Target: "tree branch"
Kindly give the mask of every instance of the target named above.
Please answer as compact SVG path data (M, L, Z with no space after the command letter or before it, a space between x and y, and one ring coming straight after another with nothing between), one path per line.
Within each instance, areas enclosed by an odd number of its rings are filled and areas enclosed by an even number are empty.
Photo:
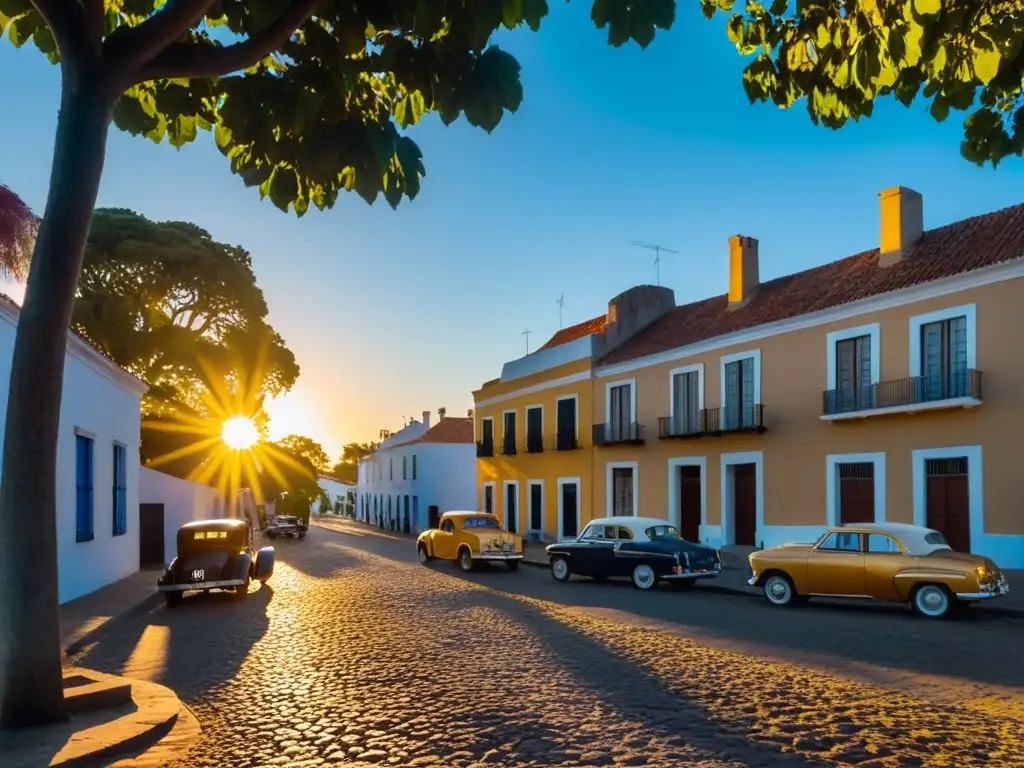
M98 55L102 55L103 38L105 23L105 5L104 0L81 0L85 21L85 31L93 51Z
M88 34L85 14L82 5L74 0L32 0L33 4L46 23L53 35L63 62L74 72L95 62L96 54L91 45Z
M164 8L136 27L121 27L111 34L104 45L104 56L108 64L117 71L134 71L148 63L204 18L215 0L171 0Z
M192 43L172 43L145 65L136 70L132 75L133 84L149 80L167 78L182 78L201 79L221 76L251 67L272 52L280 48L309 20L320 0L293 0L284 12L270 25L240 42L225 46L220 46Z

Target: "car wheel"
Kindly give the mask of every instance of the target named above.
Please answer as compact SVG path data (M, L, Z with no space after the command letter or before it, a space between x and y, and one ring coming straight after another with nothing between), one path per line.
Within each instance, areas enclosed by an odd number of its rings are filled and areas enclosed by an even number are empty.
M518 560L508 560L507 565L509 570L514 571L518 570L520 563Z
M658 579L653 569L648 565L644 564L640 564L633 569L632 580L635 587L642 590L649 590L654 588L657 584Z
M930 584L925 584L917 587L912 595L911 602L916 613L927 618L943 618L952 613L955 605L954 599L946 588L940 585Z
M172 608L180 606L183 600L184 593L180 591L165 591L164 594L165 600L167 607Z
M558 557L551 560L551 572L554 579L560 582L567 582L571 575L571 570L568 561L564 558Z
M473 562L471 552L469 549L464 547L459 553L459 567L465 572L470 572L473 566Z
M418 558L420 563L425 565L434 559L428 552L427 548L425 544L420 544L417 548Z
M790 579L783 574L772 574L765 581L763 585L763 593L766 600L773 605L780 606L787 606L791 605L795 602L797 595L794 587Z

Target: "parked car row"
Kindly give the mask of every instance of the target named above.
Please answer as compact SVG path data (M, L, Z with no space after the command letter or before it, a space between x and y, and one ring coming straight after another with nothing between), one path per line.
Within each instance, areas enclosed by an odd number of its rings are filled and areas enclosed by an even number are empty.
M804 603L815 597L865 599L909 604L921 617L942 618L972 603L997 598L1010 592L1005 576L990 558L953 551L939 531L904 523L841 525L829 529L813 544L788 544L755 551L749 557L751 573L747 583L760 589L771 606L784 607ZM577 538L545 547L552 578L563 583L578 575L600 581L611 578L629 578L638 590L652 590L664 581L676 589L688 589L701 580L717 578L722 573L722 555L717 549L684 539L674 525L660 518L624 516L593 519ZM502 562L514 571L525 558L523 537L504 530L496 515L474 511L445 512L436 528L423 532L415 542L419 559L424 564L436 559L456 561L465 572L480 563Z

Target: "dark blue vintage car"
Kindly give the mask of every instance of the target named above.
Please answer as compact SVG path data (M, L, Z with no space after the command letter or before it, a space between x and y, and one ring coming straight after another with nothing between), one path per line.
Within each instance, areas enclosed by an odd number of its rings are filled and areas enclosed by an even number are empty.
M234 519L217 519L191 522L181 527L177 535L177 556L171 562L164 575L158 578L158 589L163 592L168 607L180 605L186 591L229 590L244 598L248 591L250 580L265 582L272 576L274 565L274 548L269 546L254 551L252 526L249 521Z
M629 577L638 589L651 590L661 581L669 582L676 588L688 588L700 579L717 577L722 570L720 553L715 549L682 539L677 529L665 520L627 516L594 519L575 540L550 545L546 548L553 577L560 582L568 581L573 574L600 580L612 577Z

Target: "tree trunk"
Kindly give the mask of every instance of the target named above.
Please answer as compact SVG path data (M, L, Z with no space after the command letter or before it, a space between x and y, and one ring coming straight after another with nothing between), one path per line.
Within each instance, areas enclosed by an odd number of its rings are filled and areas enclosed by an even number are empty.
M24 303L20 313L12 362L0 484L0 728L38 725L65 720L60 639L57 557L56 462L66 345L75 292L103 168L112 100L97 83L65 73L48 197L31 264Z

